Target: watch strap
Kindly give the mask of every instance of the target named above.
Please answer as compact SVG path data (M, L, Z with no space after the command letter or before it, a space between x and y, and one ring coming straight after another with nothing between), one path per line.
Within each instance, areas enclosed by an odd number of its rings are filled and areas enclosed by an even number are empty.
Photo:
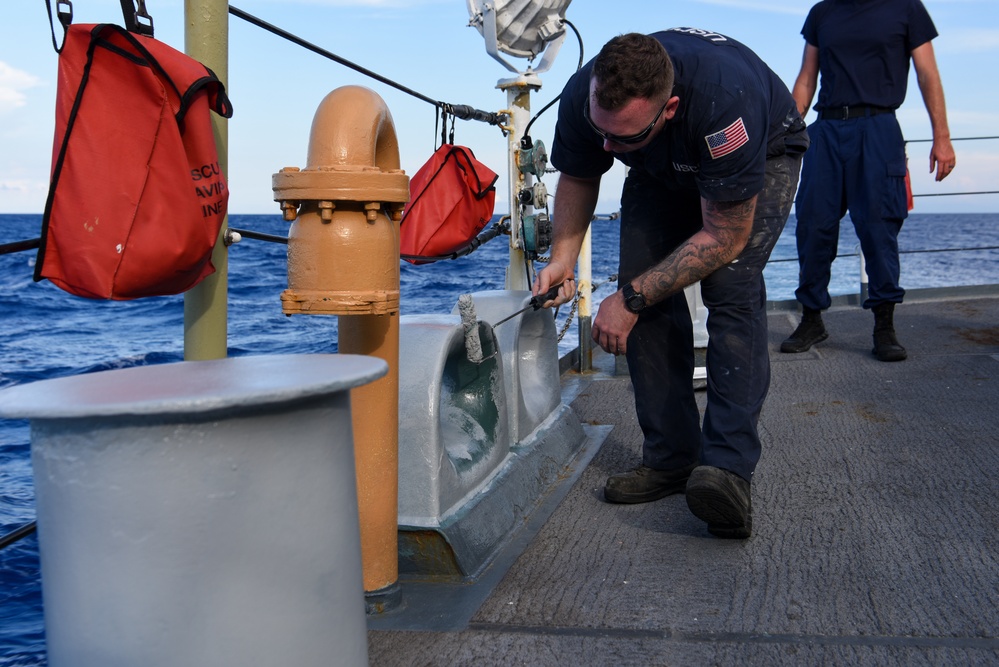
M636 291L629 281L623 286L622 291L626 308L631 312L638 313L645 308L647 304L644 295Z

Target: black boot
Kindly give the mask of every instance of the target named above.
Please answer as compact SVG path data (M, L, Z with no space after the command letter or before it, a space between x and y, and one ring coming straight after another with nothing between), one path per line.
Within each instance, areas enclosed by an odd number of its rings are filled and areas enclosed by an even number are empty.
M750 482L730 471L706 465L697 467L690 475L685 492L688 506L694 515L707 523L708 531L715 536L723 538L745 539L750 537L752 532L752 507Z
M643 464L634 470L610 476L606 482L604 491L605 499L613 503L642 503L657 500L666 496L684 491L690 474L699 465L695 463L683 468L671 470L655 470Z
M905 348L900 345L896 336L893 324L894 303L883 303L871 308L875 318L873 337L874 346L872 352L881 361L886 362L906 360L907 356Z
M815 344L829 338L821 317L821 311L803 307L803 314L802 321L792 334L781 344L780 351L786 353L798 353L807 351Z

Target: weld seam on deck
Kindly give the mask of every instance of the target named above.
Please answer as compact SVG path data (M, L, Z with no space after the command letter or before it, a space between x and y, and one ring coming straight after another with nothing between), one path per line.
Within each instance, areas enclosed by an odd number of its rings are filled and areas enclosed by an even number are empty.
M629 628L546 626L477 622L468 625L468 630L501 634L522 634L608 638L669 640L674 641L708 643L786 644L803 645L878 646L991 650L999 650L999 637L937 637L837 635L743 633L734 632L718 633L697 633Z

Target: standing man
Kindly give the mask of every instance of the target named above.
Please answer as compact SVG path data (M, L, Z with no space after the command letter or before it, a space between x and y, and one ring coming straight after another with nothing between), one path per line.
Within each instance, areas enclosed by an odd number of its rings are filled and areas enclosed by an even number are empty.
M938 182L952 172L956 162L947 122L943 90L931 42L938 34L921 0L823 0L812 7L801 30L806 42L802 66L792 91L798 110L804 117L815 93L819 73L823 76L816 109L819 118L808 129L812 144L804 160L800 189L796 203L796 235L800 269L797 297L804 313L799 327L781 344L781 352L800 353L829 337L820 314L832 304L828 290L831 263L836 257L841 217L849 210L865 258L870 293L862 306L874 312L873 352L880 361L902 361L907 352L897 339L893 324L894 305L903 301L897 237L908 211L905 185L906 161L904 140L894 113L905 99L910 58L916 69L918 84L931 121L933 141L928 164Z
M630 168L622 193L619 283L621 289L603 300L592 327L593 339L607 352L626 355L635 393L636 411L644 435L642 466L608 478L604 495L609 502L640 503L685 491L690 509L720 538L748 538L752 531L751 479L762 451L756 425L770 381L763 268L789 214L808 134L787 87L750 49L729 37L703 29L677 28L649 35L633 33L612 38L594 59L573 76L562 91L551 162L561 172L556 193L551 261L536 275L534 294L562 283L556 304L570 300L575 293L574 270L582 240L595 210L601 177L617 159ZM694 358L692 324L683 289L699 281L708 312L707 405L702 429L693 390Z

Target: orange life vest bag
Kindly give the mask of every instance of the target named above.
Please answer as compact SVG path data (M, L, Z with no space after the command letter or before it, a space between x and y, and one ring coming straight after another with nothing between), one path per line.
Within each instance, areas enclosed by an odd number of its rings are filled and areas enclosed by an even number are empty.
M400 231L400 254L413 264L421 264L440 259L466 246L488 223L492 217L495 201L495 184L499 176L476 159L469 148L444 143L410 180L410 200L403 212ZM424 262L412 257L428 258Z
M211 255L226 213L228 188L220 167L209 111L229 118L233 112L221 81L203 64L150 37L134 34L113 24L70 25L59 59L55 136L50 187L44 211L42 235L33 279L47 279L72 294L95 299L127 299L184 292L214 272Z

